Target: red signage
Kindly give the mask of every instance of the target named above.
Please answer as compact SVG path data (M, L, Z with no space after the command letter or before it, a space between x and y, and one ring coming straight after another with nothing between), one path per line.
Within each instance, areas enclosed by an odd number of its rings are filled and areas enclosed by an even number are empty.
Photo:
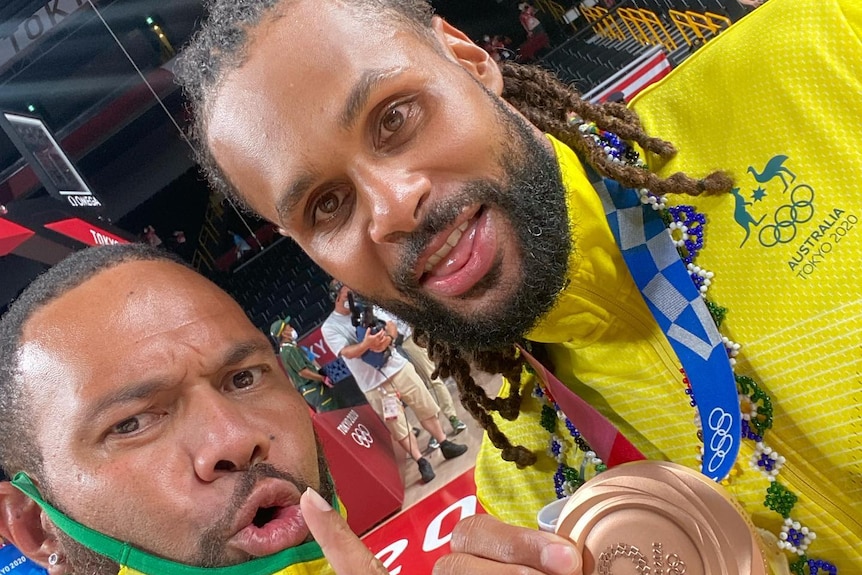
M449 545L454 527L460 520L484 511L477 500L472 468L446 485L362 538L367 547L381 560L391 575L431 575L435 562L449 551Z
M29 229L7 220L0 218L0 256L7 255L17 248L21 244L34 235L34 232Z
M128 240L93 225L83 220L76 218L71 218L44 225L45 227L53 231L60 233L76 240L90 246L120 244L129 243Z
M322 335L321 327L320 326L299 340L300 347L309 349L314 356L314 360L322 367L338 358L332 352L326 344Z
M338 492L348 512L347 517L350 527L357 533L363 533L400 510L404 497L404 487L393 449L390 433L378 416L368 404L313 415L314 427L321 442L333 477L338 488Z

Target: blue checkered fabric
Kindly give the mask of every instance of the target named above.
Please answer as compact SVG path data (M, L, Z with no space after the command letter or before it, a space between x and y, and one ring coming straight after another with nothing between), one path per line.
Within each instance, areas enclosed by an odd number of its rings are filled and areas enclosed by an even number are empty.
M658 211L641 203L639 193L610 179L592 182L602 201L608 222L632 275L648 306L678 357L691 384L703 424L704 442L703 473L717 481L726 477L736 460L741 440L741 416L735 381L727 353L718 330L700 293L694 284Z

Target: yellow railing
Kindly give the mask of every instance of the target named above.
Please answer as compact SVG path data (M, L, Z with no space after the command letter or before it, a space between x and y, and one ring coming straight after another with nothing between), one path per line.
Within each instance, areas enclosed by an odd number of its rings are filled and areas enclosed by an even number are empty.
M626 34L619 25L613 15L608 16L608 9L601 7L582 7L580 10L589 23L593 24L597 34L606 38L622 41L626 40Z

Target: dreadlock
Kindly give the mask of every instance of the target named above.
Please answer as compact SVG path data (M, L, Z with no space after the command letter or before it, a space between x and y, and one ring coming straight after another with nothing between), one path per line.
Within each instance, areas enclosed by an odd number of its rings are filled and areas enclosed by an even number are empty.
M671 143L646 135L636 113L617 103L591 104L548 71L536 66L507 63L500 64L504 82L503 97L537 128L566 144L603 176L611 178L628 187L648 189L657 196L670 193L693 195L722 193L732 188L732 179L722 172L716 172L698 180L680 172L663 179L646 169L609 160L603 149L568 122L568 114L573 113L586 122L590 122L663 158L672 157L676 151ZM178 59L176 72L193 112L192 139L197 143L197 159L209 181L217 190L243 203L242 199L226 177L209 149L206 139L209 101L228 72L243 64L251 31L270 13L276 13L292 0L208 0L209 18ZM520 413L522 394L520 383L524 362L514 344L498 351L475 351L460 349L434 338L426 331L416 328L413 339L426 347L436 366L435 376L452 376L456 381L463 405L486 431L490 440L502 453L503 459L522 467L534 464L537 456L522 445L513 445L495 423L490 413L497 412L505 419L514 420ZM422 37L430 38L431 7L427 0L338 0L354 10L358 17L370 17L382 11L396 21L409 27ZM512 383L508 397L489 397L471 376L473 367L492 373L501 373ZM540 345L532 351L548 366Z
M692 195L715 194L728 191L732 185L731 177L722 172L713 172L700 180L679 172L663 179L650 171L624 163L610 161L603 149L568 123L567 114L573 112L583 120L593 122L600 128L614 133L622 139L636 142L645 150L665 158L673 156L676 151L671 143L646 135L636 113L619 103L592 104L582 99L578 93L558 80L551 72L536 66L527 66L504 62L501 66L504 79L503 97L533 124L541 130L552 135L573 149L603 176L613 179L628 187L649 189L653 194L660 195L671 193Z
M504 86L502 96L541 131L550 134L570 147L603 176L611 178L628 187L647 188L656 195L672 193L698 196L725 192L732 187L732 179L724 172L714 172L699 180L680 172L663 179L648 170L624 163L610 161L602 148L570 124L567 115L572 112L585 121L595 123L597 127L617 134L620 138L637 143L645 150L664 158L672 156L677 152L671 143L648 135L644 132L637 114L623 105L615 103L593 104L582 99L577 92L557 79L551 72L536 66L527 66L506 62L501 64ZM486 431L492 444L500 450L504 460L513 462L520 468L536 463L536 455L524 446L512 444L491 417L490 412L497 411L503 419L514 420L518 416L522 399L521 376L525 363L514 344L501 350L469 352L437 340L427 331L414 329L414 340L426 344L430 358L437 364L437 374L443 377L451 376L457 384L462 404ZM472 367L491 373L500 373L511 383L509 396L492 398L476 383L472 375ZM550 364L541 346L535 346L533 352L546 366Z

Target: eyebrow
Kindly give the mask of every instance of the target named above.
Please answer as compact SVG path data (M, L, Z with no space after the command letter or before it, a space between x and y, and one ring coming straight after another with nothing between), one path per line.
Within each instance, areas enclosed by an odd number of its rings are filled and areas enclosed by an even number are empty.
M305 172L300 175L279 197L277 201L276 208L279 217L286 220L296 208L308 191L313 185L317 178L313 173Z
M171 384L170 380L156 378L127 386L115 392L104 396L86 410L84 421L92 421L102 413L116 406L148 398L169 388ZM255 340L242 342L233 345L222 355L219 365L219 369L234 365L257 353L272 354L272 349L268 343Z
M398 74L401 70L400 67L385 69L375 69L364 71L359 80L353 87L348 96L344 107L341 113L339 122L341 129L347 131L353 126L367 103L373 90L377 87L384 81Z

